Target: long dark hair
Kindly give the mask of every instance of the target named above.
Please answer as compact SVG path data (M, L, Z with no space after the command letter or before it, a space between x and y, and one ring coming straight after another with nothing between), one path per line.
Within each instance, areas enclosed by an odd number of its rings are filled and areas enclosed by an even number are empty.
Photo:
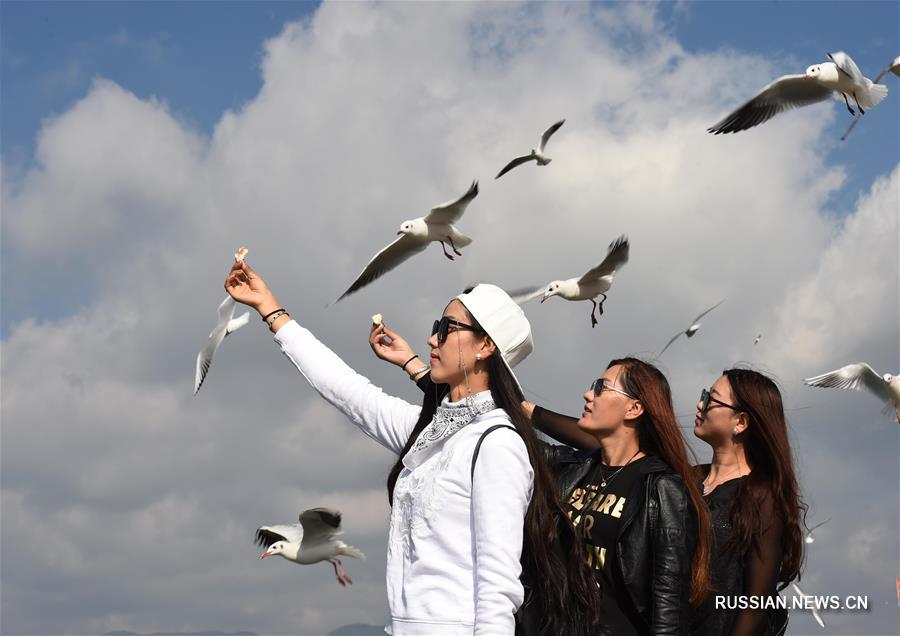
M697 519L698 535L692 562L689 600L692 606L698 606L710 591L709 570L710 546L710 526L708 509L697 486L688 450L679 428L674 412L669 384L663 373L654 365L632 357L611 360L607 368L620 365L623 369L619 377L623 390L639 398L644 410L636 422L640 449L647 454L656 456L663 461L679 475L688 494Z
M524 520L523 547L521 561L525 578L533 588L535 601L543 605L540 610L543 621L538 633L550 636L562 636L571 633L573 609L577 607L585 625L578 625L580 633L595 634L600 631L599 596L593 575L585 564L582 544L559 502L552 473L544 460L533 427L521 404L524 396L497 351L487 359L487 370L492 398L496 406L506 412L525 444L534 474L533 492ZM426 392L420 416L397 461L390 471L387 482L389 500L392 505L394 486L403 467L403 459L422 430L431 422L438 404L449 391L449 386L443 383ZM485 332L466 309L470 324L481 332ZM552 548L556 545L562 545L562 554Z
M723 372L730 384L736 408L747 414L750 425L740 434L751 473L738 484L730 512L733 531L731 540L726 547L742 554L758 548L757 538L775 520L765 517L763 510L773 510L784 525L782 535L782 556L778 578L780 590L799 577L804 558L801 516L805 518L807 506L801 498L788 437L782 397L777 385L766 375L750 369L732 368Z

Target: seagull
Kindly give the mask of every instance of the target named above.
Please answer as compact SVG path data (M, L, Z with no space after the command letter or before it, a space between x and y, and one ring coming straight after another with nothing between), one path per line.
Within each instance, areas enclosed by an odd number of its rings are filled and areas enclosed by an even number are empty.
M830 518L826 519L826 520L815 525L811 529L810 527L805 535L804 540L806 544L811 544L815 542L815 538L813 535L813 531L830 521Z
M865 388L878 397L885 403L884 414L889 413L892 405L895 410L898 423L900 423L900 374L887 374L880 375L868 364L861 362L847 365L839 369L820 375L805 379L804 383L810 386L859 390Z
M898 56L886 67L885 67L873 81L877 85L883 77L889 72L893 73L895 75L900 76L900 56ZM841 141L845 141L861 117L861 114L857 114L842 137L841 136Z
M863 75L850 56L842 51L827 54L831 61L813 65L807 68L805 74L784 75L766 86L747 102L707 130L715 134L738 132L751 128L768 120L783 111L823 101L837 93L842 96L851 115L857 115L848 100L848 95L853 98L860 112L864 114L864 108L874 107L887 96L887 86L874 83Z
M226 336L232 333L249 322L249 311L237 318L233 318L236 307L236 302L230 296L225 298L218 308L219 319L216 326L209 335L206 346L199 352L196 362L194 396L198 392L209 370L214 354Z
M762 337L762 334L758 334L753 343L755 345L759 343Z
M565 123L565 118L555 123L545 130L541 136L539 147L531 150L530 154L517 157L508 163L497 175L495 179L499 178L514 168L522 164L532 160L536 161L538 165L544 166L550 163L552 159L544 155L544 149L551 136Z
M299 516L300 524L263 526L257 529L255 542L266 549L260 556L260 560L276 555L300 564L311 564L326 560L333 565L337 582L343 587L353 583L338 557L343 555L365 560L365 555L358 549L334 538L341 533L341 512L327 508L313 508L303 511Z
M440 242L447 258L454 261L454 256L446 251L445 241L449 243L455 254L461 255L456 246L465 247L471 243L472 239L460 233L452 224L460 219L471 201L479 194L478 183L475 179L466 193L456 200L444 203L434 208L425 216L402 222L398 232L399 238L378 252L370 261L354 282L335 302L339 301L372 282L415 254L424 250L432 240Z
M552 296L559 296L567 300L592 300L591 324L593 328L598 322L594 314L597 309L603 315L603 304L607 298L606 292L610 289L616 272L628 262L630 245L626 236L622 235L609 245L606 259L580 277L553 281L541 287L519 289L509 293L510 297L520 305L540 296L542 303ZM598 304L594 298L602 295L602 299Z
M676 339L682 335L686 335L689 339L697 332L701 325L700 321L704 316L723 303L725 299L703 312L693 320L692 324L684 331L680 331L671 338L657 356L658 359L664 352Z
M813 617L819 625L820 627L824 628L825 624L819 612L815 605L814 598L813 601L808 603L807 607L810 609ZM791 584L797 594L805 599L812 597L805 593L794 583Z

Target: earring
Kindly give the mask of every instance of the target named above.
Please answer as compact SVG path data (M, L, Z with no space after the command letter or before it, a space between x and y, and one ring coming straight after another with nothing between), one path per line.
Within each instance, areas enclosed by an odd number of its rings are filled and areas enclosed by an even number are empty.
M734 427L732 433L732 437L736 437L739 434L738 429L737 427Z
M475 357L476 357L476 360L481 360L481 356L482 357L480 353L477 353Z

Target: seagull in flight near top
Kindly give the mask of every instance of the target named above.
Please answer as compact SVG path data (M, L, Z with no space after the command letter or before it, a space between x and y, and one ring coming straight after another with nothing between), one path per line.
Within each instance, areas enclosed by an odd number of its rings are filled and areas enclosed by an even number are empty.
M880 103L887 94L887 87L873 82L864 76L850 56L842 51L827 54L831 61L809 66L804 74L784 75L766 86L747 102L707 130L712 133L717 134L737 132L751 128L768 120L783 111L823 101L839 92L852 116L856 114L849 101L848 96L853 98L860 113Z
M394 268L415 254L422 251L433 241L441 243L445 257L454 261L453 255L447 252L445 242L449 243L455 254L461 255L457 248L469 245L473 240L458 231L452 224L460 219L471 201L478 195L478 183L475 179L466 193L456 200L444 203L434 208L425 216L403 222L397 233L399 237L375 255L353 283L335 302L339 301L360 289Z
M659 358L664 352L676 339L682 335L686 335L688 338L692 337L699 329L701 325L700 321L704 316L723 303L725 299L703 312L692 321L692 323L687 330L679 332L672 337L656 357Z
M550 163L552 159L544 155L545 147L550 138L564 123L566 119L562 119L552 125L543 132L540 142L539 147L531 150L530 154L517 157L508 163L497 175L495 179L499 178L514 168L522 164L532 160L536 161L538 165L544 166Z
M847 365L831 372L805 379L804 383L810 386L859 390L865 388L882 400L885 404L884 413L889 413L892 405L896 413L898 423L900 423L900 374L887 374L879 375L870 365L861 362Z
M630 247L628 237L622 235L609 245L606 258L599 264L581 276L564 280L556 280L540 287L525 288L509 292L510 297L518 303L522 304L540 296L542 303L552 296L559 296L567 300L591 300L592 304L591 323L593 328L598 322L594 314L599 307L599 315L603 315L603 304L607 298L606 292L610 289L616 272L628 262ZM599 304L593 299L603 296Z

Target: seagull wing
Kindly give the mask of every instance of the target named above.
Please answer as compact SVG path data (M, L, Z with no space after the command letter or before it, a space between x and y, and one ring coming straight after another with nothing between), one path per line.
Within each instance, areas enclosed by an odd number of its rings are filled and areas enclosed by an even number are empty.
M507 293L513 301L520 305L524 304L541 296L546 286L541 286L537 287L530 287L520 288L508 291Z
M531 155L525 155L523 156L517 157L511 161L496 175L495 179L498 179L505 174L514 168L518 166L536 158Z
M551 136L565 123L565 119L563 119L553 124L542 133L539 149L542 154Z
M744 104L707 130L712 133L717 134L736 132L751 128L768 120L777 114L786 110L826 100L833 94L832 90L803 75L786 75L777 79L765 87L756 95Z
M695 318L692 324L695 324L703 318L707 314L722 304L725 300L725 298L713 306L703 312Z
M232 297L228 296L221 302L217 310L218 314L218 325L224 325L233 317L236 307L236 302Z
M415 254L424 250L429 244L408 234L404 234L376 254L353 283L335 302L339 301L375 280Z
M865 85L865 79L863 75L856 64L849 55L842 51L832 53L827 53L828 57L834 62L838 69L846 75L856 84L861 85Z
M679 331L676 335L671 338L656 357L659 358L672 343L685 333L684 331Z
M301 545L301 551L304 545L326 542L335 536L342 533L341 524L341 513L337 510L326 508L314 508L303 511L298 518L303 528L303 541Z
M608 253L605 259L598 265L587 272L577 281L580 286L597 280L604 276L608 276L613 274L627 262L629 257L630 244L626 236L622 235L610 244L608 248Z
M226 335L226 329L222 326L218 326L210 335L206 345L198 354L196 361L194 395L198 392L210 368L214 354Z
M284 525L262 526L256 530L255 543L266 548L279 541L286 541L292 543L301 541L303 534L302 526L296 525Z
M866 388L885 402L889 402L891 398L889 387L882 377L869 365L865 363L855 363L827 373L805 379L804 383L810 386L859 390Z
M479 191L477 180L474 180L466 193L456 200L442 204L432 209L424 218L426 223L445 224L451 224L457 221L462 216L470 202L477 196Z

